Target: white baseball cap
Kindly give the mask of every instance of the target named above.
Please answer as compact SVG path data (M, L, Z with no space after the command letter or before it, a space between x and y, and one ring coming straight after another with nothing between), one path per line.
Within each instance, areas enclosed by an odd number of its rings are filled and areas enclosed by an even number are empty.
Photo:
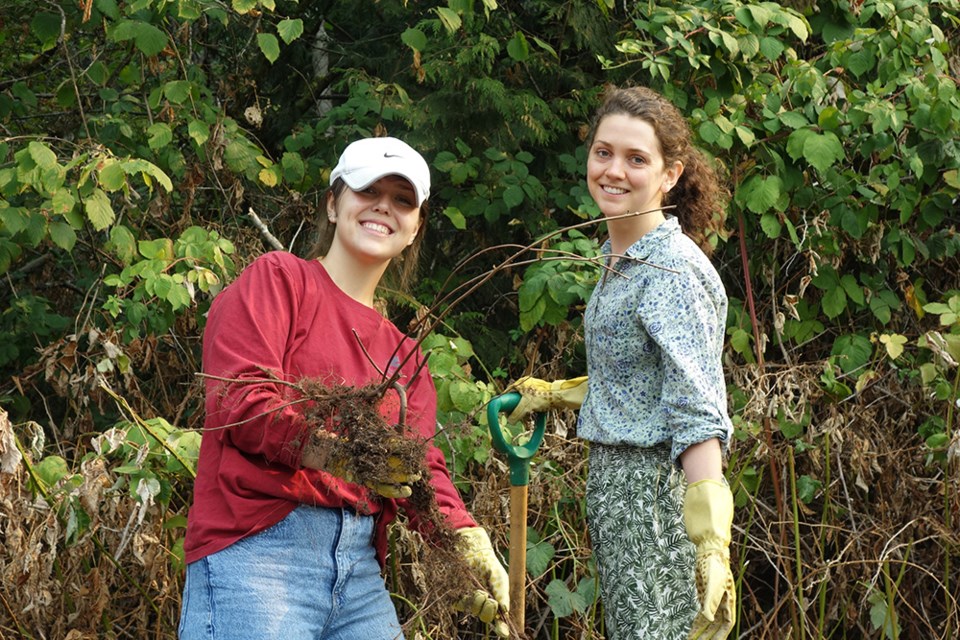
M363 190L382 177L389 175L397 175L406 179L414 186L418 207L429 197L430 181L429 167L424 159L417 151L401 140L391 137L377 137L357 140L347 146L330 175L330 185L339 177L354 191Z

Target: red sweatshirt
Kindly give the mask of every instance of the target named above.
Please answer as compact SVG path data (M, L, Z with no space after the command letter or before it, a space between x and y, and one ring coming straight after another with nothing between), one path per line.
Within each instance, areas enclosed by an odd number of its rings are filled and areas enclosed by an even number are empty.
M365 488L338 479L324 472L300 467L301 452L308 427L298 405L283 406L295 397L288 386L263 380L269 372L292 383L304 377L322 378L326 383L359 386L382 380L369 358L384 372L392 373L415 344L376 311L350 298L335 285L321 264L276 251L258 258L229 286L216 297L209 311L203 346L203 368L206 375L251 382L237 383L206 379L205 422L192 507L189 512L185 546L186 562L193 562L279 522L300 504L338 508L345 507L376 516L375 545L381 564L386 553L386 527L405 502L371 496ZM436 393L429 371L424 366L411 385L410 381L423 357L419 352L403 366L400 384L408 385L407 425L427 439L435 434ZM426 458L438 504L453 528L475 526L449 476L442 453L431 444ZM391 425L398 421L399 397L391 390L382 401L381 411ZM417 514L407 512L413 527L418 527Z

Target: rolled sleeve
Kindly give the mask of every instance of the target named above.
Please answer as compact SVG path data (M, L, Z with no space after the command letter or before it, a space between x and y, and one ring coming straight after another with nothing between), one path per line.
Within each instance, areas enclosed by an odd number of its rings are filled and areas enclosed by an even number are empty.
M725 442L728 438L726 399L722 373L719 369L722 345L717 305L705 287L693 273L686 271L679 273L664 273L651 281L640 302L637 312L651 339L655 341L661 352L663 374L660 403L665 424L672 440L672 455L675 460L688 446L716 437Z

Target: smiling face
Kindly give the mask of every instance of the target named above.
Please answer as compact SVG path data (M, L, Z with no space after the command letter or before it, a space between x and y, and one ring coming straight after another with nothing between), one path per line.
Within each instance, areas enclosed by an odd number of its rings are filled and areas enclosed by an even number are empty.
M677 161L665 166L655 128L644 119L621 113L613 113L604 117L597 127L589 152L587 166L587 181L589 192L606 217L654 209L661 206L665 195L676 183L683 171L683 164ZM662 213L626 218L610 225L612 235L615 227L641 227L648 230L663 220Z
M368 264L387 262L398 255L415 240L421 225L420 209L417 205L416 193L410 182L400 176L388 175L378 180L363 190L357 191L347 188L337 197L329 194L327 200L327 212L329 220L337 225L330 250L331 254L343 252L361 263Z

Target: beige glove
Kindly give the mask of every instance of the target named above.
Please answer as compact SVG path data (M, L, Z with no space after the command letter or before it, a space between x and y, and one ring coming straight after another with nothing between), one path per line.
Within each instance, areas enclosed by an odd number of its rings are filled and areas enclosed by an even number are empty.
M553 408L579 409L583 402L587 391L587 375L569 380L558 380L550 382L527 376L519 379L514 383L513 390L521 394L521 399L516 407L508 416L508 421L518 422L532 413L543 412Z
M729 549L733 516L733 496L725 482L707 479L696 482L688 486L684 503L683 516L688 536L696 547L696 584L701 607L693 622L688 640L723 640L727 638L735 623L736 589L730 565Z
M486 591L477 589L460 599L454 608L477 617L485 623L493 623L493 628L498 637L509 638L509 629L505 621L509 610L509 579L508 574L495 554L487 532L479 527L466 527L458 530L464 559L468 565L487 587Z
M320 428L311 435L310 443L304 448L301 461L302 466L321 470L349 482L357 482L357 476L350 458L338 456L336 452L340 449L331 440L339 440L340 436ZM380 496L392 499L406 498L412 496L412 485L421 479L421 473L404 468L400 458L390 456L386 458L389 473L378 481L364 481L363 485ZM397 449L388 449L389 452Z

